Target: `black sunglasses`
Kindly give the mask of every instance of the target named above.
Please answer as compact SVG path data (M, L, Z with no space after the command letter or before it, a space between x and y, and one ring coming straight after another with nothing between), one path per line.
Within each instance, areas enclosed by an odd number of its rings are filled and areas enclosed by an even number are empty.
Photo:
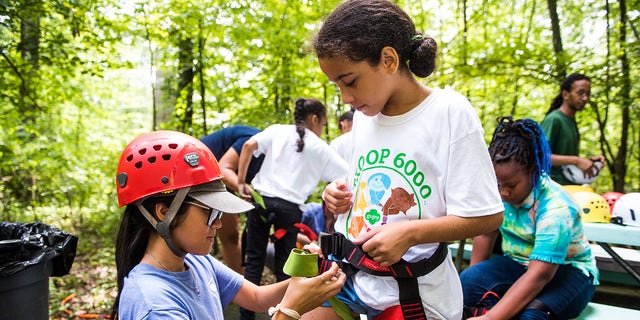
M207 221L207 226L211 227L214 224L220 219L223 213L222 211L194 202L190 201L184 201L183 203L195 206L204 209L204 210L209 212L209 215Z

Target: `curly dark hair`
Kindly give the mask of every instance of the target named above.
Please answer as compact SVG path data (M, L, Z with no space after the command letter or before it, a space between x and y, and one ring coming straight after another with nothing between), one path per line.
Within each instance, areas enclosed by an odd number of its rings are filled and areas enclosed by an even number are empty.
M540 177L549 177L551 166L551 151L547 140L542 129L536 121L529 119L524 119L514 120L510 117L499 117L498 124L489 147L489 153L494 164L500 163L504 163L512 161L523 166L527 170L533 172L533 179L534 187L536 187Z
M313 47L318 58L326 58L345 57L354 62L366 61L373 66L378 65L380 61L380 53L384 47L393 47L399 55L401 71L407 70L419 77L428 77L435 69L437 44L435 40L416 31L413 21L400 7L390 1L382 0L349 0L338 6L325 21L319 32L313 40Z

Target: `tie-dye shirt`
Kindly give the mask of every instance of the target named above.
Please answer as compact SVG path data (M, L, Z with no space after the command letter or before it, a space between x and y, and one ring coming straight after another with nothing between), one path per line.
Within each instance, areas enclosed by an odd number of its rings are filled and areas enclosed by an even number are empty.
M504 254L523 265L527 265L531 259L555 264L569 264L582 271L585 275L594 277L594 285L598 284L598 269L589 243L584 235L579 205L574 202L568 192L555 182L549 179L541 178L537 186L520 205L515 206L505 202L504 220L500 229L503 238L502 247Z

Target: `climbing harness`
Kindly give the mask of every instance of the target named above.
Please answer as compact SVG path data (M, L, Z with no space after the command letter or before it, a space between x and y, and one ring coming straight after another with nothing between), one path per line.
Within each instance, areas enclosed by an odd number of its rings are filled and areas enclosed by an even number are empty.
M420 296L418 282L417 278L431 272L444 261L447 256L448 250L445 242L439 243L438 247L432 256L412 263L402 260L390 266L383 266L376 262L365 252L360 247L355 245L343 235L338 233L330 234L321 234L320 239L320 246L325 257L332 256L342 261L337 261L344 272L350 276L359 271L378 276L390 276L394 278L398 284L400 305L404 319L426 319ZM322 272L329 268L333 261L325 259L321 259L319 268L319 272Z

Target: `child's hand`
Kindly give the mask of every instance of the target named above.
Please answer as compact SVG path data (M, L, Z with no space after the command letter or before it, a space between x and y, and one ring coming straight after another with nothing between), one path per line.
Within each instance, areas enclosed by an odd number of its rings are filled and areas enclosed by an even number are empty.
M345 179L337 179L332 182L326 186L323 193L323 197L327 210L333 214L340 214L344 213L348 211L352 204L351 199L353 194L350 192Z
M396 222L398 223L387 224L371 230L362 235L352 242L357 245L362 244L362 249L378 263L383 266L389 266L399 261L411 245L409 242L405 228L405 222Z
M346 279L346 275L339 269L338 265L334 262L329 270L317 276L308 278L300 277L292 277L287 290L280 304L281 306L294 309L301 314L303 314L313 309L337 294L345 283Z
M308 244L312 242L310 238L306 235L302 233L298 233L297 236L297 242L303 245L303 246Z
M321 258L323 258L323 255L320 247L316 242L312 242L307 244L302 249L308 251L313 254L319 254L317 255Z
M247 201L251 201L252 199L252 195L253 189L246 183L240 183L240 181L237 185L238 189L238 195L242 198Z
M491 318L490 318L486 315L481 315L481 316L469 318L466 319L468 320L491 320Z

